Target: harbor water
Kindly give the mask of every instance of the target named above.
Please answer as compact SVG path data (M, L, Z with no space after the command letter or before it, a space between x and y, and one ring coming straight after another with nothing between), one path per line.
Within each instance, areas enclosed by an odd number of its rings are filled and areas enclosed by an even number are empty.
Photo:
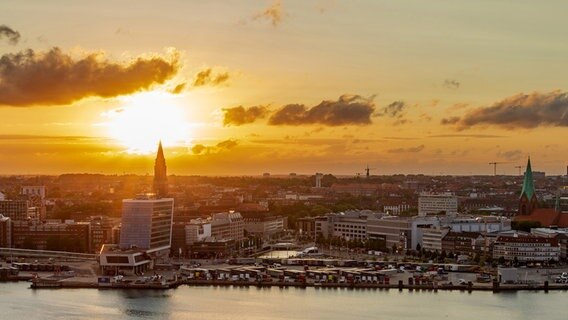
M218 287L194 287L184 286L170 290L110 290L88 289L49 289L37 290L29 289L29 283L24 282L0 283L0 312L2 319L180 319L228 319L232 320L269 319L324 319L328 320L359 319L515 319L566 319L566 309L565 304L568 299L568 291L535 292L525 291L506 293L476 292L471 293L456 291L448 292L353 289L294 288Z

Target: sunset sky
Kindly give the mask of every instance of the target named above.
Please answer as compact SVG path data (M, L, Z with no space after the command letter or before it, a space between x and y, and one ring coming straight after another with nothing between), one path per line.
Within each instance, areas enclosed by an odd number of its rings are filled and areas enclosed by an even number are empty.
M122 0L118 1L39 1L3 0L0 5L0 174L56 174L72 172L151 174L158 139L164 142L169 175L242 175L302 173L311 174L318 172L353 175L370 165L373 174L493 174L492 161L504 162L497 167L498 174L519 174L515 166L524 165L530 154L533 170L565 175L568 158L568 1L474 1L468 0L426 1L335 0L163 1Z

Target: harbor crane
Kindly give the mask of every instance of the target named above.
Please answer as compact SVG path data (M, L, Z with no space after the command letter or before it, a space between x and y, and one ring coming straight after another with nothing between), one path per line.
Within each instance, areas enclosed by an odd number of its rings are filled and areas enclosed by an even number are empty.
M498 175L496 173L497 165L500 164L504 164L508 162L489 162L489 165L493 165L494 171L494 176Z

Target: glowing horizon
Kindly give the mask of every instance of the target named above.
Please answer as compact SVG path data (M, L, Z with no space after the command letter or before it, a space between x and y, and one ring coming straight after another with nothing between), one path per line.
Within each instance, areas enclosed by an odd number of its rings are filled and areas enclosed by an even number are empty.
M465 0L416 1L359 1L357 6L335 1L273 1L237 2L167 1L151 25L146 20L156 12L154 3L141 1L134 6L128 2L101 1L94 4L73 4L57 0L53 2L32 1L0 3L0 25L5 26L0 41L0 174L87 172L120 173L151 173L151 162L158 140L162 140L171 174L224 175L277 174L319 172L354 175L368 164L379 174L409 173L440 174L493 174L490 162L507 162L497 168L499 174L518 174L517 166L523 166L529 153L536 171L565 175L568 156L568 78L568 47L564 39L566 2L552 2L545 6L507 1L474 6Z

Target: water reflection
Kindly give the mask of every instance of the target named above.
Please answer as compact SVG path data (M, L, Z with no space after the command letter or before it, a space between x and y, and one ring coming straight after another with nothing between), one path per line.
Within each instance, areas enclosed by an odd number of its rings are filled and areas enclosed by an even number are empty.
M166 319L170 320L187 319L227 319L236 320L265 319L270 320L293 319L324 319L328 320L359 319L416 319L437 320L442 318L473 319L565 319L564 306L568 295L567 291L535 292L502 292L497 294L486 292L438 291L414 290L415 291L348 289L282 288L212 287L191 287L183 286L175 290L164 291L156 290L98 290L90 289L68 290L30 290L27 283L1 283L0 289L2 293L0 301L0 319Z

